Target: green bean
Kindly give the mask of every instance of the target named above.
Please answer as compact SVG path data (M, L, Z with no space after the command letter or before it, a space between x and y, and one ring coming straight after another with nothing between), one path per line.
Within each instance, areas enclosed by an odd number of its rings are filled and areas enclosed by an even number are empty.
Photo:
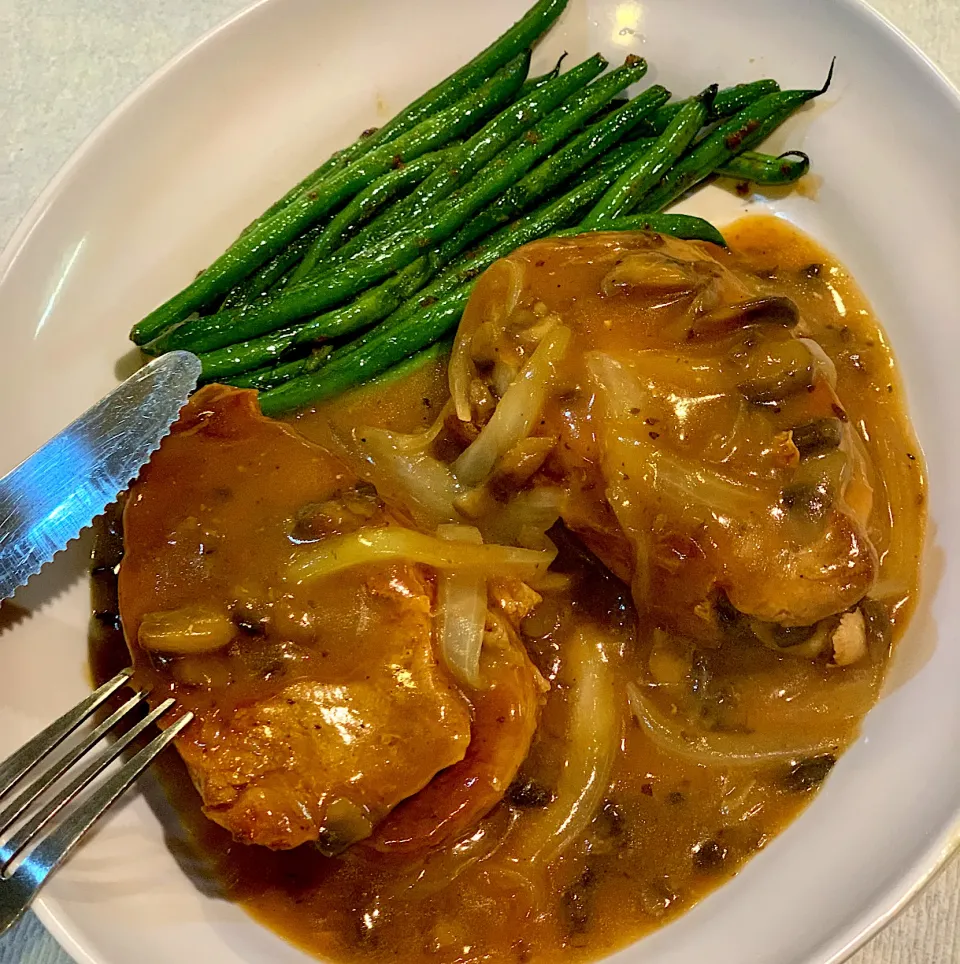
M318 238L330 236L338 241L354 230L376 211L410 188L418 184L449 156L451 147L422 156L385 174L352 199L350 203L325 225L315 226L296 239L264 266L233 289L224 300L220 310L243 307L262 295L288 270L300 262Z
M526 79L519 92L518 99L521 99L536 90L540 88L559 75L562 63L569 54L565 51L558 59L553 68L547 73Z
M392 312L409 314L440 298L468 278L473 278L495 260L519 245L550 230L550 226L567 222L601 193L612 178L629 163L634 149L625 147L598 172L594 172L591 182L547 207L539 220L510 226L492 238L482 251L473 253L456 261L443 269L435 281L418 295L414 297L432 270L433 264L445 264L441 257L432 263L433 256L419 258L393 277L366 292L346 306L321 315L299 328L295 340L295 344L305 344L324 338L339 337L380 320ZM404 298L403 312L397 311Z
M746 151L731 158L724 164L718 167L715 172L720 176L765 186L782 186L792 184L807 174L810 167L810 159L805 153L798 151L789 151L777 156Z
M775 80L763 79L718 90L707 119L711 122L733 116L765 96L780 91L780 86ZM657 111L645 126L647 133L662 134L681 108L695 98L688 98L664 106Z
M283 279L302 258L313 242L322 232L325 225L321 223L310 228L253 273L234 286L227 294L219 307L218 311L242 308L253 303L267 292L275 284Z
M289 328L268 334L259 338L227 346L217 350L198 355L202 366L200 381L205 382L216 381L239 374L271 362L275 363L288 348L293 344L297 329Z
M260 393L273 388L302 375L307 373L307 358L305 357L271 366L262 367L236 376L224 377L220 383L240 388L257 389Z
M445 261L470 247L473 242L519 216L606 152L670 96L665 87L654 85L644 92L576 137L568 144L550 156L466 224L441 247L441 261Z
M695 216L674 214L648 214L623 216L605 223L587 226L583 223L576 227L555 232L551 237L574 237L584 233L598 231L646 231L673 236L683 240L694 240L707 241L726 248L726 242L719 230L708 221Z
M561 107L528 132L523 141L515 142L496 157L474 180L449 198L454 205L460 203L466 193L475 188L481 178L485 177L499 185L487 193L496 200L516 177L515 173L505 174L516 170L516 165L522 165L521 173L525 173L540 159L546 157L576 131L618 92L641 78L647 70L647 64L638 57L627 57L625 64L573 94ZM663 88L654 89L647 101L648 105L669 95ZM372 246L351 254L357 259L369 257L377 253ZM447 250L440 261L450 260L452 256ZM554 169L555 183L559 183L558 174ZM541 190L546 192L546 187L541 180ZM484 211L476 211L478 217Z
M442 301L446 306L442 312L450 310L449 297L456 291L466 288L466 293L461 292L461 302L469 293L475 280L489 264L523 244L545 235L574 236L589 230L581 226L564 230L555 230L556 226L569 221L603 191L611 175L600 174L567 196L549 204L541 211L499 232L482 251L461 259L453 265L432 285L414 297L410 298L381 325L335 352L331 359L340 359L358 350L367 350L370 344L379 344L385 333L404 324L419 324L424 312ZM651 215L622 218L597 230L652 230L687 238L711 241L722 246L723 238L709 223L694 217L679 215ZM295 338L296 343L303 343L322 333L319 326L311 332L306 325ZM621 167L630 164L630 154L623 152ZM328 328L327 333L343 334L349 329L340 326L334 333ZM291 368L291 375L302 374ZM377 288L366 295L373 295Z
M551 222L544 221L540 226L520 234L512 227L484 249L461 259L440 273L436 280L414 297L428 271L428 259L418 259L396 276L369 290L345 307L333 310L295 329L294 345L309 344L325 338L339 337L378 321L394 311L394 318L406 317L432 304L466 281L476 276L495 260L521 244L547 233L557 236L572 236L590 230L609 230L602 223L592 228L583 223L580 227L548 232L544 226ZM724 246L722 235L707 222L679 215L642 215L617 218L616 230L652 230L690 239L703 240ZM607 172L608 181L598 178L598 171L591 171L592 191L600 189L640 151L652 144L651 139L641 139L626 144L601 158L598 166ZM251 354L244 355L262 365L266 358L259 360ZM438 253L437 261L442 265L447 261ZM404 296L408 299L402 308L398 308ZM257 345L259 339L240 345ZM262 343L269 346L268 336ZM555 218L553 224L563 219Z
M369 387L389 383L413 373L427 364L449 354L452 350L454 338L450 336L441 339L428 346L409 358L402 361L381 375L374 378L368 383Z
M567 194L497 232L477 251L461 257L441 273L437 279L394 311L383 325L364 334L339 351L352 350L375 338L382 327L401 323L419 314L423 310L445 299L450 293L475 279L495 261L523 245L543 237L561 237L574 236L594 229L579 224L575 227L566 227L588 208L593 199L600 197L612 179L630 163L630 155L623 152L618 165L612 165L608 171L599 173ZM657 214L626 217L597 230L652 230L685 238L711 241L725 247L723 236L708 222L690 216Z
M462 286L442 301L426 309L418 315L416 323L386 328L361 349L340 355L336 351L316 373L303 375L260 394L261 411L266 415L274 416L324 400L384 373L402 360L439 340L457 324L470 293L466 286Z
M325 275L320 286L310 281L244 309L223 312L190 322L163 335L148 347L151 353L161 354L177 345L190 345L190 350L203 355L232 344L245 344L288 323L321 311L337 300L329 295L336 283ZM327 333L351 331L377 320L424 284L431 265L426 257L416 259L395 274L338 309L325 312L310 323L310 340ZM355 268L352 277L364 269L361 265Z
M715 84L683 106L653 146L635 161L615 182L593 208L583 223L586 227L595 227L629 213L636 205L660 180L692 143L706 120L710 105L718 92Z
M665 175L661 182L641 203L642 213L661 211L735 155L761 142L786 119L802 106L827 90L832 78L833 66L824 87L819 90L788 90L767 95L720 126L701 141Z
M635 138L618 155L615 151L603 156L613 145L641 123L643 119L669 98L669 90L659 85L654 85L632 100L620 103L620 108L589 128L560 150L550 155L519 182L501 195L467 224L440 248L438 260L440 265L446 264L477 240L516 218L598 157L602 166L612 160L614 166L621 167L620 161L629 153L636 156L656 142L656 138ZM630 74L640 65L628 64L593 82L582 94L621 74L629 84L640 77ZM369 316L364 323L380 320Z
M280 332L242 341L230 346L198 354L206 374L208 370L215 372L215 377L233 375L262 366L275 359L274 337L283 336L283 348L317 343L345 335L376 322L387 316L421 288L429 276L429 263L426 257L419 259L376 287L369 290L346 306L321 315L303 325L285 329ZM285 338L291 331L294 336L290 341Z
M615 171L617 176L625 170L624 161L632 162L648 151L656 141L656 138L639 138L628 140L610 150L596 160L594 164L582 171L570 181L566 190L571 190L589 181L599 174L604 173L608 174ZM615 179L608 181L608 186L613 183Z
M374 377L362 387L373 389L387 385L412 374L426 365L449 355L453 346L453 336L448 336L435 342L408 358L402 360L381 374ZM295 363L290 363L272 368L266 368L226 383L244 387L265 389L277 387L292 378L320 367L319 363L309 368L310 359L303 359Z
M625 106L629 102L629 98L623 97L618 97L608 103L595 117L595 121L602 120L603 118Z
M429 280L434 270L429 256L422 256L388 279L366 291L347 305L319 315L298 328L295 340L296 344L312 343L318 340L340 337L372 324L386 317L420 289Z
M331 220L327 226L313 241L290 279L290 283L294 284L310 270L306 265L313 266L321 255L335 248L356 231L379 209L385 207L408 190L422 183L441 165L445 167L454 161L462 145L458 145L425 155L385 175L358 195Z
M448 198L448 203L431 212L430 217L395 236L377 248L362 252L348 263L284 291L281 296L252 307L244 313L225 313L199 318L170 332L150 348L160 351L182 348L193 351L208 351L236 341L254 337L308 315L334 307L400 269L434 246L443 242L473 215L514 182L578 123L584 111L591 110L591 98L577 99L570 111L564 107L548 116L530 132L532 136L519 138L485 167L462 189Z
M244 228L240 235L242 237L255 229L327 178L368 152L374 147L373 138L380 129L374 126L363 131L351 145L335 152L322 164L304 177Z
M315 226L296 239L260 269L231 290L220 306L220 311L248 306L265 293L291 269L297 265L321 236L330 236L338 241L353 231L379 208L387 204L407 189L419 183L448 156L450 148L420 156L409 164L402 164L376 181L358 195L332 219L325 225ZM282 290L289 278L277 287Z
M524 244L555 232L575 222L633 160L633 151L628 144L612 151L600 169L558 198L547 202L526 216L506 225L486 239L478 250L466 253L446 267L438 277L415 297L410 299L390 317L394 320L414 314L420 309L441 299L460 284L477 276L494 262Z
M260 404L264 414L274 416L330 398L386 372L399 362L445 336L459 321L476 281L475 276L461 284L438 302L425 308L413 317L391 318L366 336L332 353L324 364L314 373L303 375L260 394ZM724 242L716 229L701 219L682 215L656 215L644 217L633 217L613 221L604 229L617 230L655 230L680 236ZM578 227L561 232L558 236L574 236L584 232Z
M481 85L494 73L537 41L557 19L569 0L539 0L521 19L478 55L405 108L381 128L366 131L350 146L336 153L317 169L309 174L264 213L250 228L270 217L339 168L344 167L380 145L392 141L415 127L422 121L456 102Z
M519 136L532 133L532 129L552 111L583 87L606 67L606 62L598 53L542 87L496 116L462 146L447 163L438 169L409 197L395 206L342 249L324 265L324 270L364 255L364 251L424 216L441 200L463 185ZM333 250L319 239L296 271L295 280L303 280L308 276L320 258ZM642 76L647 66L642 62L634 72Z
M617 164L612 163L580 185L521 219L504 227L489 238L480 250L463 256L450 265L429 285L394 311L382 325L367 332L337 351L341 353L362 348L385 331L404 323L414 317L419 318L423 310L446 300L451 294L465 285L469 286L490 264L526 243L551 234L571 224L604 192L611 182L631 161L630 152L623 150Z
M436 280L414 297L431 271L430 259L422 257L380 285L370 289L346 306L319 316L295 330L294 344L300 345L342 336L372 324L394 311L394 319L407 316L435 302L466 281L475 277L495 260L522 244L551 232L551 226L568 222L578 209L590 203L590 196L597 197L616 174L630 163L636 151L646 145L645 141L639 145L635 142L624 145L601 159L600 171L593 171L586 190L575 189L571 198L566 197L543 207L544 216L531 222L518 222L496 236L480 251L460 259L441 272ZM722 236L706 222L681 216L618 218L616 230L652 230L724 244ZM267 360L248 350L242 357L258 364ZM240 343L257 348L261 344L269 346L269 337ZM587 227L554 232L559 236L582 233Z
M611 178L630 163L630 155L621 149L618 163L609 165L606 173L601 172L560 198L543 206L532 214L498 231L480 250L464 256L452 264L430 285L408 300L390 316L383 326L372 329L339 350L341 354L363 347L378 336L381 331L403 322L444 299L454 291L473 282L489 265L525 244L543 237L571 237L594 230L650 230L692 240L706 240L722 246L727 246L719 231L703 219L685 215L635 215L618 219L607 227L593 229L581 225L564 228L602 192Z
M332 350L331 346L325 345L319 347L307 356L272 366L267 366L240 375L223 378L222 383L241 388L251 388L263 391L280 385L296 377L315 371L325 363Z
M445 145L474 127L477 122L495 111L519 89L527 70L529 54L524 54L510 62L485 84L454 105L428 118L393 141L374 149L339 173L297 199L242 237L181 292L153 311L134 327L130 337L136 344L143 345L229 289L280 251L330 210L344 203L374 180L391 170L399 159L406 162Z

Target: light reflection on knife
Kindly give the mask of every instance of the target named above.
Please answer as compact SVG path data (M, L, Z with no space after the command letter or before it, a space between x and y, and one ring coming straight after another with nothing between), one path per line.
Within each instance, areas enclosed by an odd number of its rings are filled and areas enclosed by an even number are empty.
M132 481L166 435L196 384L200 374L200 361L190 352L174 351L159 357L132 376L0 480L0 599L6 599L81 533Z

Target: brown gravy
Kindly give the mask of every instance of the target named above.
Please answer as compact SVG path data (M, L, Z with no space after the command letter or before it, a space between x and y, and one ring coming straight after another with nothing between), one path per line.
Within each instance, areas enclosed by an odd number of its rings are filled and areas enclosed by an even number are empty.
M563 547L556 568L568 576L527 619L523 629L530 655L551 685L531 754L503 802L461 843L426 858L389 856L359 846L332 860L308 846L284 853L239 844L204 817L179 761L167 760L167 789L219 888L265 925L320 958L341 962L548 962L593 959L639 938L682 912L731 876L806 806L879 692L889 654L915 603L925 512L925 471L904 410L902 393L887 339L852 279L835 260L790 225L775 218L751 216L724 231L735 255L775 293L791 297L838 370L837 392L864 439L877 474L871 537L880 554L881 570L871 617L871 649L866 662L841 669L796 660L761 648L732 651L723 670L753 681L740 698L765 700L764 713L780 710L766 683L787 673L804 698L810 724L834 728L833 750L813 759L726 768L695 763L659 750L629 716L621 732L610 784L586 828L549 868L516 859L525 828L534 824L565 763L569 695L578 687L577 668L568 657L568 639L578 630L603 634L617 660L610 700L626 701L626 683L647 673L652 654L648 645L636 645L635 615L627 587L584 558L573 544ZM403 379L362 390L296 419L300 431L323 442L329 426L368 424L411 433L428 427L447 399L445 363L432 363ZM102 541L93 651L99 675L127 657L112 616L110 539Z

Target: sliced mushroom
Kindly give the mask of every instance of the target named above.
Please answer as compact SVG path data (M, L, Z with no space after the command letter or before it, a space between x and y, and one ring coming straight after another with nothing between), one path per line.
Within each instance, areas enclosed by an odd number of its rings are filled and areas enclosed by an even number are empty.
M784 488L781 494L781 502L796 522L819 524L833 511L844 492L849 475L849 462L844 453L833 449L816 455L810 455L800 463L794 472L792 482Z
M606 275L601 284L601 291L607 296L636 290L658 297L673 296L670 300L695 294L715 280L721 273L720 266L708 261L683 261L657 251L645 251L626 256Z
M750 348L741 359L742 379L738 387L749 401L759 404L775 402L796 393L807 389L814 384L816 369L813 357L807 346L799 339L790 338L779 341L769 342Z
M819 788L836 763L836 756L831 753L821 755L800 760L791 767L785 777L785 786L788 791L796 793L808 792Z
M369 837L373 828L372 822L362 808L345 798L339 797L330 803L327 809L324 824L318 835L317 848L324 856L330 857L338 855L354 844Z
M332 536L341 535L355 530L382 508L382 504L372 486L362 485L349 490L337 493L335 498L319 503L309 503L297 511L290 534L291 540L297 543L315 542Z
M481 427L486 424L496 408L496 401L486 383L480 378L475 378L470 382L469 395L474 426Z
M689 338L708 338L726 335L740 329L758 326L768 326L792 329L799 323L800 315L797 305L789 298L771 296L720 307L695 317L688 333Z
M470 356L478 366L491 366L496 362L498 355L498 346L501 332L489 321L485 321L479 325L470 340Z
M819 454L836 449L840 446L843 434L842 424L838 418L822 418L795 427L792 431L792 439L799 452L801 458Z
M787 626L755 619L749 621L755 635L765 647L774 651L807 659L815 659L826 647L830 641L830 633L836 625L836 620L828 618L810 626Z
M138 630L138 643L144 650L183 655L215 652L226 647L237 633L237 627L226 613L212 607L198 605L172 610L151 612L144 615Z
M810 482L799 482L786 486L781 493L781 501L784 507L796 518L804 522L817 524L823 521L833 509L836 501L830 483L824 479Z

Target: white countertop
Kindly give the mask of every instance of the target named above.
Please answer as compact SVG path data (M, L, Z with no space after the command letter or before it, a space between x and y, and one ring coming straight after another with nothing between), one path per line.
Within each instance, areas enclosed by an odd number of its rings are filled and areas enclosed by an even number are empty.
M0 246L4 243L39 192L100 120L159 66L214 25L247 5L246 0L0 0ZM893 923L852 959L852 964L960 964L960 862L959 858ZM955 83L960 84L960 0L872 0L874 5L919 45ZM69 964L69 960L32 915L0 941L0 964Z

